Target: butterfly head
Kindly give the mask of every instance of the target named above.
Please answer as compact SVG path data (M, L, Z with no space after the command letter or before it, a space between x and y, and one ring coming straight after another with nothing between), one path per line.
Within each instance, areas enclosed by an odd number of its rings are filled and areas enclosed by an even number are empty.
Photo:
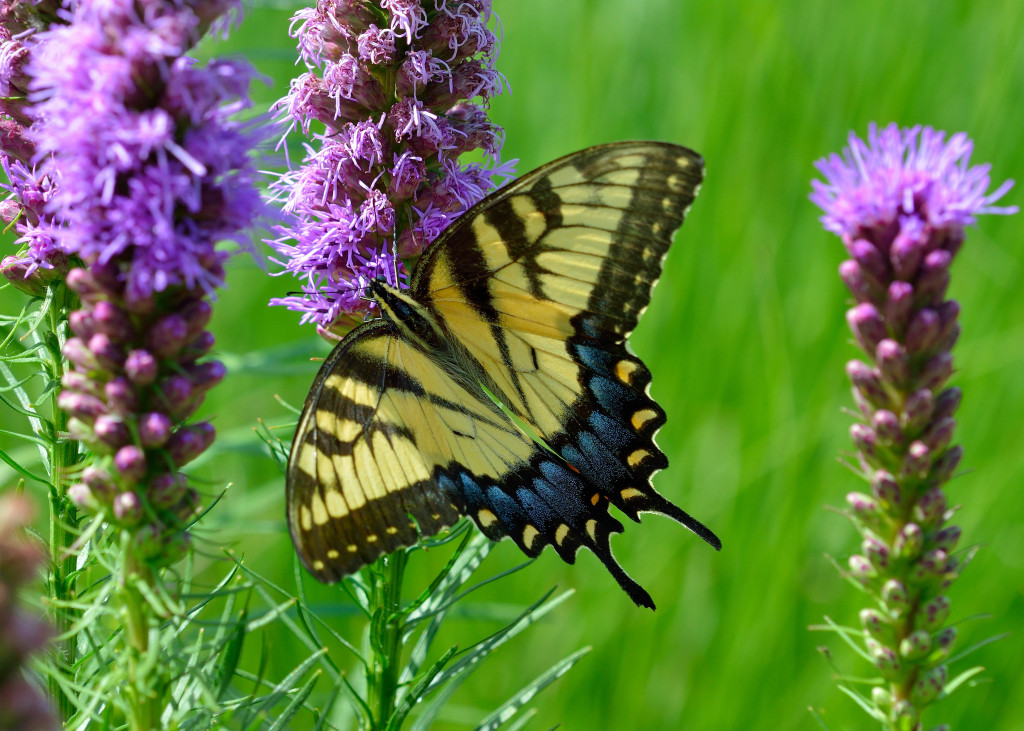
M441 340L440 330L434 318L427 309L413 298L408 290L404 290L391 286L384 277L377 277L368 284L367 292L376 303L382 316L394 324L410 338L421 343L429 349L437 349Z

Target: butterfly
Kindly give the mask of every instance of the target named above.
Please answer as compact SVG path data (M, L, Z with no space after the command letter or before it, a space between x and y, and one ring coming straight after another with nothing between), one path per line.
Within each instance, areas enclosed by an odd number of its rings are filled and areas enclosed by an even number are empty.
M624 530L609 506L639 523L639 512L657 512L677 520L717 549L722 545L713 532L654 490L650 478L668 462L653 440L666 414L648 394L651 374L625 343L648 303L665 255L703 180L701 156L681 146L654 142L622 142L588 148L551 162L483 199L448 227L418 261L406 290L375 279L366 287L381 315L349 332L323 363L300 416L287 467L287 512L291 537L304 566L321 582L334 582L382 556L438 532L465 514L493 541L508 536L531 558L548 545L570 565L580 547L591 549L634 603L654 609L653 599L614 559L608 537Z

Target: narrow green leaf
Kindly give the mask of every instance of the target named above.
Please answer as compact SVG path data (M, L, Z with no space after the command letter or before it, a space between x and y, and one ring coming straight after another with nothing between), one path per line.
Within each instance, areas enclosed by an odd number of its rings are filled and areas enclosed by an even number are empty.
M0 447L0 459L6 463L18 473L27 478L47 486L53 489L53 485L46 479L35 474L23 467Z
M269 731L281 731L281 729L287 729L289 723L302 708L307 698L309 697L322 674L322 670L316 670L306 683L299 690L274 722L269 728Z
M584 647L563 659L525 686L501 706L482 720L475 731L493 731L509 720L524 706L531 701L536 695L570 670L580 659L591 651L591 647Z

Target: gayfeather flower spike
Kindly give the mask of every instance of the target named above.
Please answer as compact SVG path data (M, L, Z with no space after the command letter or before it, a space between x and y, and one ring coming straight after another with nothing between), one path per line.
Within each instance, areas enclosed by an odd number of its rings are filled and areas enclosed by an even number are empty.
M203 360L214 342L206 327L212 311L209 298L223 281L227 253L214 247L225 238L242 242L241 233L261 211L250 154L262 137L256 128L231 118L249 105L247 93L255 72L240 62L214 61L202 69L184 54L221 13L238 11L233 0L193 0L147 3L142 10L135 2L79 2L70 26L49 33L32 66L40 152L46 156L45 172L60 176L61 185L49 205L59 219L54 233L62 250L85 263L68 274L67 284L81 299L82 308L70 315L71 336L63 350L74 369L64 375L59 406L73 417L68 430L96 454L68 494L74 503L133 534L140 558L171 560L200 501L181 470L212 443L215 428L208 422L188 423L206 392L225 376L221 363Z
M34 579L45 557L40 547L30 544L24 534L24 528L31 522L32 510L28 500L20 495L9 494L0 497L0 729L29 729L44 731L59 728L56 717L47 699L40 689L24 675L23 666L30 655L39 651L50 638L52 630L43 622L18 606L17 595L20 587Z
M383 275L395 287L404 284L409 265L452 220L510 176L512 167L498 163L504 131L488 120L484 104L503 89L503 79L493 68L498 38L486 27L491 15L491 0L326 0L295 14L293 33L308 71L292 81L290 94L277 104L291 126L309 134L314 123L327 129L315 135L301 166L284 174L271 187L289 219L271 243L286 269L301 279L301 294L272 300L302 313L302 319L338 336L366 317L368 305L363 289L372 280ZM458 156L472 150L483 150L486 162L459 165Z
M37 148L32 136L33 116L28 94L30 78L27 68L40 39L39 29L61 23L56 14L61 3L47 0L34 3L20 0L0 0L0 165L9 182L0 184L10 195L0 205L0 218L7 224L14 224L19 237L15 242L19 253L2 256L0 271L7 280L20 290L33 295L43 294L49 282L62 280L68 270L68 258L57 244L51 232L53 221L47 206L56 189L55 178L36 171Z
M927 127L878 129L872 124L866 143L852 134L842 156L834 154L816 163L826 182L814 180L811 200L823 209L824 228L840 236L850 257L839 266L840 276L857 302L846 318L868 361L852 360L846 367L863 420L850 427L860 470L870 484L870 493L849 493L850 516L863 537L862 552L849 558L849 574L875 601L860 613L867 651L883 678L872 693L874 708L890 729L920 729L922 710L940 697L948 681L947 659L956 636L955 627L944 627L952 603L945 592L967 564L971 552L954 553L962 531L949 523L953 515L943 488L960 464L962 448L952 443L960 389L946 385L953 372L952 348L960 334L958 302L946 298L951 261L964 243L964 230L980 214L1011 214L1018 208L994 206L1011 187L1011 180L989 194L989 165L969 166L973 144L963 132L951 137Z

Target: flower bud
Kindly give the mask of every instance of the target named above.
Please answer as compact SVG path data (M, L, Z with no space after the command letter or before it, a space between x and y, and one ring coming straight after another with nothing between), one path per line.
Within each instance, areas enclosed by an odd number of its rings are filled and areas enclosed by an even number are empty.
M872 427L881 443L883 445L887 447L900 447L905 441L898 417L892 411L881 409L872 416Z
M58 407L64 411L88 423L98 416L107 412L107 408L101 399L86 394L68 391L64 391L58 395Z
M912 435L919 433L930 421L935 411L935 398L932 391L928 389L919 389L908 396L904 406L905 422L905 430Z
M144 448L156 448L164 445L170 437L173 424L169 416L160 412L148 412L141 417L138 425L140 442Z
M847 321L854 335L866 353L873 354L879 342L887 337L886 327L876 307L868 303L862 303L850 309L847 313Z
M67 340L64 346L63 351L64 356L75 366L84 371L93 371L101 369L94 353L87 347L84 341L76 337L72 337Z
M868 535L862 542L862 550L868 560L875 569L883 570L889 566L890 562L890 549L882 540L872 535Z
M886 646L868 640L867 644L875 667L888 679L892 680L898 678L902 670L902 667L897 654L894 650Z
M911 689L908 700L916 707L923 707L933 702L944 688L948 677L948 672L946 666L940 665L928 671L919 677Z
M192 384L189 378L183 375L175 374L165 379L159 384L159 388L162 404L169 412L173 413L190 399L193 393L193 389Z
M188 324L183 316L175 312L159 319L148 332L145 339L147 347L151 352L159 358L167 358L172 357L180 351L185 342L188 335Z
M907 451L900 476L904 479L922 480L926 478L931 465L931 451L922 441L913 441Z
M944 595L938 595L929 600L919 609L918 616L918 623L922 629L933 632L941 627L945 622L949 615L951 607L951 602L948 596Z
M198 299L188 303L181 311L181 315L185 318L187 337L190 339L197 337L209 323L212 317L213 309L208 301L202 299Z
M221 382L226 374L226 368L220 361L208 361L206 362L186 367L186 371L190 378L195 391L206 391Z
M178 473L163 473L154 477L149 484L148 495L153 504L166 509L170 509L180 502L185 495L188 487L185 475Z
M901 389L906 386L910 378L909 356L903 346L893 339L884 339L879 342L875 351L875 358L884 381L891 383Z
M938 523L944 519L945 514L947 507L947 500L944 491L938 487L933 487L925 492L918 500L914 510L915 514L920 516L921 522L926 526L930 526Z
M873 429L862 424L853 424L850 428L850 436L855 445L865 459L871 463L877 463L880 459L878 438Z
M95 380L91 378L86 374L80 371L66 371L62 377L61 382L65 389L83 393L97 397L102 397L102 391L98 386Z
M913 280L925 251L923 238L919 230L901 230L894 239L889 251L889 257L893 267L894 278L906 281Z
M899 654L906 660L916 662L926 657L931 650L932 646L932 636L927 632L922 630L918 630L911 633L900 642Z
M138 396L133 385L127 378L119 376L110 380L105 386L104 390L108 403L113 411L121 416L125 416L137 412L139 408Z
M931 358L926 362L917 379L919 387L926 388L936 391L942 387L952 374L953 370L953 356L947 352L941 352Z
M131 433L122 418L118 416L108 414L97 417L93 426L94 433L101 442L109 447L116 449L126 445L131 441Z
M871 242L864 239L856 239L850 240L844 238L844 244L851 257L874 278L879 282L891 279L888 264L879 249Z
M200 422L180 429L171 437L166 446L167 451L175 465L180 468L192 460L208 448L213 442L215 435L214 427L208 422Z
M913 287L910 283L902 281L894 281L889 285L885 305L885 320L888 326L897 334L901 334L906 330L912 309L914 293Z
M82 470L82 479L90 488L99 492L105 492L112 491L114 487L113 479L107 471L96 465L91 465Z
M91 273L85 269L81 268L74 268L69 271L66 280L67 286L78 295L81 300L86 303L93 303L100 300L106 296L106 291Z
M915 731L919 728L920 712L911 702L906 699L899 699L894 703L891 715L893 723L891 727L900 731Z
M891 694L888 690L881 686L876 686L872 688L871 695L873 703L879 708L884 711L887 711L891 709L893 704L893 699Z
M924 534L920 526L914 523L907 523L899 532L894 542L894 549L899 557L911 559L917 557L923 549L924 545Z
M905 343L907 352L912 355L931 351L937 343L940 330L940 317L936 311L928 308L924 308L915 314L907 327Z
M68 323L71 330L78 337L86 341L96 333L96 329L91 312L85 309L72 311L68 316Z
M942 343L949 338L954 329L958 327L958 319L960 312L960 307L957 301L953 300L949 300L940 304L936 309L940 319L940 327L936 339L936 343Z
M878 506L876 502L870 496L857 492L847 493L846 500L851 507L855 516L863 520L873 520L877 518Z
M92 319L96 330L107 335L113 342L122 344L131 339L134 334L134 329L129 318L125 312L107 299L96 303L92 312Z
M926 432L922 435L921 440L936 454L940 453L951 441L955 427L955 421L951 418L945 418L933 422Z
M950 655L957 636L957 631L955 627L949 627L936 634L933 640L933 651L927 660L932 663L944 662Z
M83 483L76 483L69 486L67 490L67 495L71 502L78 508L91 512L95 512L99 510L100 506L98 501L88 486Z
M892 404L892 400L882 383L880 372L860 361L853 360L848 363L846 368L848 376L856 389L873 405L880 408L889 408Z
M897 618L903 616L910 607L909 594L905 585L897 579L890 579L882 586L881 593L881 598L892 615Z
M910 578L917 583L923 583L932 578L936 578L941 576L946 572L949 559L947 552L941 549L932 549L923 554L914 565L910 574Z
M955 445L944 452L934 463L930 475L930 480L935 484L941 484L950 479L961 461L963 454L963 448L959 445Z
M131 350L126 358L124 368L126 374L133 383L139 386L145 386L150 384L156 379L158 372L158 364L156 358L146 350Z
M949 526L933 534L931 538L933 545L948 552L954 550L962 534L961 529L957 526Z
M128 445L118 450L114 457L114 463L116 468L126 481L130 483L137 483L145 474L147 467L146 457L143 451L138 447L134 445Z
M103 333L97 333L88 339L88 347L94 354L98 363L103 370L110 372L117 372L122 369L125 357L122 349L113 342L109 336Z
M865 275L859 264L852 260L846 260L839 265L839 275L850 292L859 303L872 302L878 297L879 289L878 285ZM404 200L411 196L411 192L407 196L395 198L397 200ZM405 189L399 192L405 193Z
M885 506L889 506L893 508L899 508L903 503L900 486L896 480L890 473L883 470L877 470L872 477L872 492L875 498Z
M178 357L179 361L183 363L191 363L209 353L215 343L215 338L213 334L208 331L202 331L183 348Z
M867 557L855 554L848 558L849 575L854 578L861 580L873 578L876 574L875 568Z
M143 516L143 509L138 496L133 492L127 491L118 494L114 497L113 504L113 512L114 516L119 522L129 525L133 525L139 522Z
M29 275L30 260L11 255L4 257L0 265L0 274L14 287L25 294L35 297L40 297L46 293L46 284L35 274L38 270Z
M894 629L878 610L867 608L860 611L859 616L862 625L867 633L882 644L889 644L894 638Z
M940 302L944 297L950 280L949 267L953 257L946 251L939 250L930 252L925 258L915 287L918 305L928 305Z

